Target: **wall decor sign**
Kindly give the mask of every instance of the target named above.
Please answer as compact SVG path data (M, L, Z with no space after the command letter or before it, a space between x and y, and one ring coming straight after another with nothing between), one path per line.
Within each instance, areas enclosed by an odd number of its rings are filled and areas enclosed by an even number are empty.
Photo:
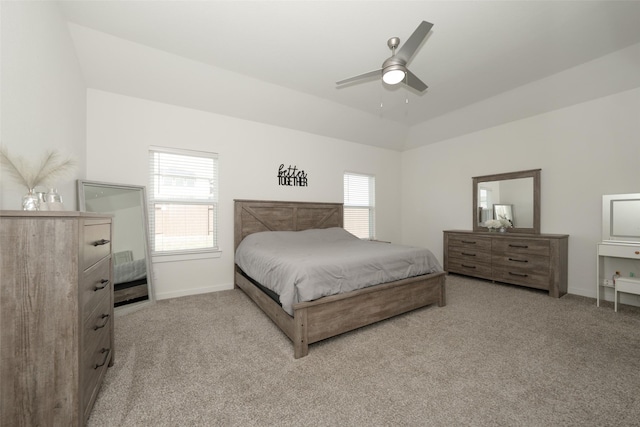
M286 186L295 186L304 187L308 186L308 182L307 175L305 171L297 168L297 166L292 166L290 165L286 168L284 164L280 164L278 171L278 184Z

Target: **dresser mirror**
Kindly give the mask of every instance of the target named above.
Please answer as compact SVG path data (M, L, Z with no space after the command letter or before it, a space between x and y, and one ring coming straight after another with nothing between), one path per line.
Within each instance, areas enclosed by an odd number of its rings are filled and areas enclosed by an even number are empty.
M473 177L473 231L487 231L488 229L484 224L491 219L499 219L504 218L511 222L513 228L508 228L509 232L540 234L540 175L541 169L530 170Z
M148 218L145 186L139 186L78 180L78 205L82 211L112 214L113 218L112 244L113 260L114 304L118 312L129 311L154 301L153 292L148 232Z

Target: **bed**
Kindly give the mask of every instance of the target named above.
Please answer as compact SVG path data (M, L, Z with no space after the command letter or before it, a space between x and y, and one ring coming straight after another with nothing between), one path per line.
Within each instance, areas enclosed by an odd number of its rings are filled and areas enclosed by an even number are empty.
M431 304L445 305L445 273L441 271L392 281L337 294L322 297L309 301L292 303L289 313L265 287L247 274L235 262L235 286L245 292L292 341L295 359L307 356L310 344ZM265 231L297 231L318 229L343 228L343 206L338 203L285 202L249 200L235 200L234 238L236 250L245 237Z
M146 258L134 260L132 251L128 250L114 253L113 271L114 275L114 306L119 306L148 299L147 271L146 264Z

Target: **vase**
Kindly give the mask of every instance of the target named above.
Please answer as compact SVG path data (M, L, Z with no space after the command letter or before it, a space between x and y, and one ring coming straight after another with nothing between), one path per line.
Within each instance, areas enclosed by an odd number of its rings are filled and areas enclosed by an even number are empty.
M43 191L39 191L35 193L38 199L39 205L39 206L38 210L42 211L46 211L49 210L48 207L46 200L46 193Z
M45 197L47 202L50 203L62 203L62 199L55 188L50 188L48 192L46 193Z
M33 189L29 189L29 192L23 196L22 201L22 209L26 211L35 211L39 210L39 201L38 196Z
M55 188L50 188L48 192L46 193L45 197L47 209L51 211L64 211L64 206L60 195Z
M497 229L493 228L488 228L488 231L491 232L496 232Z
M505 227L501 227L499 230L499 232L504 233L506 232L506 228Z

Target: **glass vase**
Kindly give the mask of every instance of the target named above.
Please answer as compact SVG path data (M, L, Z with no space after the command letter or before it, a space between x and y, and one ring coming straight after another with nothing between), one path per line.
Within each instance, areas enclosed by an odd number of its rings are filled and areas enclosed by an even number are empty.
M35 211L39 210L39 201L38 196L33 189L29 189L28 193L22 197L22 209L26 211Z
M50 188L48 192L46 193L45 197L47 209L51 211L64 211L64 206L62 200L62 198L55 188Z

